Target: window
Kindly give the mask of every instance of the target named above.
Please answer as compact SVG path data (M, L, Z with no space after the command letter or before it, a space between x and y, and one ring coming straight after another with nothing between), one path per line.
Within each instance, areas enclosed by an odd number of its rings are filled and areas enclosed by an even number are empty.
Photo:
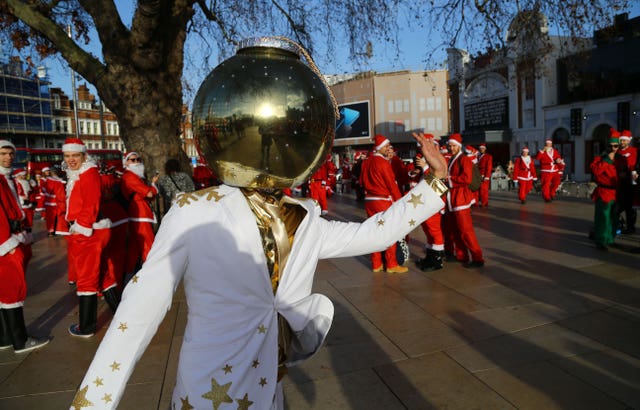
M410 110L409 100L407 99L406 98L403 102L404 110L404 112L409 112Z
M394 105L393 101L388 101L388 113L394 113Z
M397 113L401 113L403 108L402 105L402 100L395 100L395 110Z
M528 75L524 78L525 100L533 100L535 96L535 80L533 76L534 75Z
M419 101L419 111L421 111L421 112L425 110L425 100L424 98L420 98Z
M435 118L428 118L428 130L434 130L435 128Z
M441 111L442 109L442 101L441 97L436 97L435 100L435 108L437 111Z
M84 121L79 121L79 132L82 134L86 133L85 132Z
M427 122L425 118L421 118L420 121L420 129L425 130L427 125Z
M61 107L61 105L60 96L56 94L52 97L54 97L54 108L56 109L60 109Z
M98 124L97 122L93 122L93 134L98 135Z
M112 130L111 124L109 123L107 123L107 135L111 135L112 133L111 128Z
M61 123L60 119L56 119L55 122L55 131L60 132L62 128L61 127Z
M429 97L428 99L427 97L427 111L434 111L435 107L435 100L433 97Z
M438 131L442 131L443 129L443 122L441 117L437 117L436 120L436 130Z

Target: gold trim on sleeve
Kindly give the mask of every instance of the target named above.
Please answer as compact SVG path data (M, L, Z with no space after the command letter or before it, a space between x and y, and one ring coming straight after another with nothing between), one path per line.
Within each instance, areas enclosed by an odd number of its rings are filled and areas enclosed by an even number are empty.
M425 182L430 186L432 190L440 196L444 195L448 190L448 188L444 183L443 181L437 178L433 176L433 174L429 173L424 176L424 178Z

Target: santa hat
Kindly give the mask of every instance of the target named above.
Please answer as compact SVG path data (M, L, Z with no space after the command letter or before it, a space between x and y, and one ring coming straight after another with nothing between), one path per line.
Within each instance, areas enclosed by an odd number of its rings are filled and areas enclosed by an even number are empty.
M552 143L553 142L551 138L546 138L545 140L545 144L550 143Z
M137 152L133 151L126 153L123 158L123 163L126 164L126 163L131 156L134 155L139 156L139 154Z
M610 128L609 133L609 139L614 139L612 138L619 139L620 137L620 132L613 128Z
M469 145L468 144L465 148L465 152L470 155L471 155L477 152L477 151L473 146Z
M526 146L524 147L523 147L521 151L524 152L529 152L529 148Z
M16 150L16 148L14 144L8 140L0 139L0 148L12 148L15 152Z
M441 145L443 146L440 146L440 153L444 154L448 153L448 150L446 146L445 145Z
M486 144L485 143L481 143L479 146L479 148L485 148L486 150Z
M631 140L632 135L631 134L630 130L623 130L620 134L619 140Z
M24 169L20 168L19 168L17 169L16 169L12 172L13 176L13 177L17 177L22 175L26 175L26 171Z
M452 142L459 146L462 146L462 138L460 134L456 133L449 136L448 142Z
M42 168L42 172L45 172L50 171L50 167L46 166Z
M375 150L379 150L391 142L384 136L382 135L375 135L374 139L375 149Z
M62 147L62 152L79 152L86 153L87 151L85 144L83 143L81 139L77 138L70 137L65 139L65 141Z

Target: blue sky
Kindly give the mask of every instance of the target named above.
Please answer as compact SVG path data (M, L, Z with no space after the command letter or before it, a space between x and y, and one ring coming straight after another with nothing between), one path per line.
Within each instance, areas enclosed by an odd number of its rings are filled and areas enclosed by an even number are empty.
M354 67L347 53L337 56L336 61L330 64L317 57L316 63L323 74L336 74L364 70L374 70L380 72L385 72L397 70L421 70L427 68L426 57L436 44L442 41L435 37L430 43L426 43L424 30L416 26L403 25L399 34L399 43L400 57L395 56L395 48L384 44L373 44L374 56L366 66ZM67 95L71 95L71 79L69 69L61 58L47 60L47 65L52 87L58 87L63 89ZM135 3L129 0L115 0L125 24L129 24L132 14L132 8ZM435 53L434 60L429 62L428 69L437 66L447 58L444 49ZM640 16L640 1L633 0L629 17ZM95 89L81 78L76 84L87 83L95 95ZM94 48L92 52L98 56L102 53ZM197 88L200 80L192 86ZM316 38L316 43L321 42Z

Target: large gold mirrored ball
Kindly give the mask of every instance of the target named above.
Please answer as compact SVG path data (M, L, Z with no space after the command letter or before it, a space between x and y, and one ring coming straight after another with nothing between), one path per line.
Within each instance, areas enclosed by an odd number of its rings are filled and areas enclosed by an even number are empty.
M256 188L281 188L299 186L324 160L331 147L335 130L335 117L334 108L329 92L321 79L309 66L304 63L291 43L265 38L245 40L236 54L216 67L203 82L198 91L193 106L193 118L194 136L201 154L220 179L227 185Z

